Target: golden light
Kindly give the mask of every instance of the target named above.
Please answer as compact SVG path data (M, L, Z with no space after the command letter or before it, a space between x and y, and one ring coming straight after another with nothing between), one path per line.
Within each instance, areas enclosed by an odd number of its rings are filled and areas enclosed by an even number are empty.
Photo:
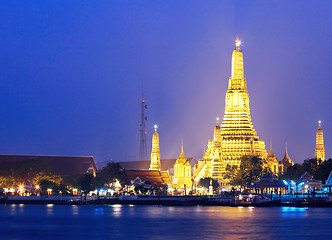
M238 48L241 44L241 42L239 38L237 37L235 41L236 48L237 46Z
M21 185L18 187L21 189L23 189L23 186Z
M38 189L41 187L38 185L37 184L35 188Z
M155 130L159 127L156 125L154 125Z
M117 180L116 181L114 185L116 188L120 188L121 186L120 182Z
M5 193L8 193L9 189L8 191L8 188L6 188L4 189Z

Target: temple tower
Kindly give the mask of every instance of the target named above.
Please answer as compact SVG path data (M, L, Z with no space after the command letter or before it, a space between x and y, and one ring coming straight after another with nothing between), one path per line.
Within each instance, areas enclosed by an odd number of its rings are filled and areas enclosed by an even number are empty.
M179 156L174 165L174 175L172 183L173 183L173 187L180 188L184 188L185 184L187 186L185 187L191 188L192 186L191 173L191 165L187 158L186 157L183 150L183 142L182 140L182 144L180 156Z
M223 173L225 169L222 158L222 149L221 145L222 141L221 133L221 129L219 125L219 118L217 118L217 122L215 127L214 130L213 149L212 149L210 157L211 161L211 165L210 172L209 176L214 179L219 180L217 181L221 182L223 178Z
M236 47L232 55L231 77L229 79L228 89L226 93L225 104L225 110L223 120L221 125L222 147L222 155L227 164L234 165L239 165L242 155L255 155L264 159L267 155L264 141L259 139L251 121L249 102L249 97L246 80L244 77L243 56L242 50L240 48L240 41L237 37L236 42Z
M155 130L155 131L152 138L152 146L151 157L151 161L149 170L161 170L160 157L159 139L159 135L157 132L157 125L154 126Z
M274 154L273 150L272 149L272 140L271 138L271 143L270 150L268 155L263 163L264 163L264 167L268 167L271 171L273 175L276 175L282 173L282 164L280 163L279 162Z
M319 121L319 126L316 133L316 143L315 154L315 158L318 160L325 161L325 151L324 144L323 131L321 127L321 121Z
M286 146L285 155L281 162L283 166L283 171L286 172L288 167L293 166L294 164L290 158L288 154L287 147L287 143L286 141Z

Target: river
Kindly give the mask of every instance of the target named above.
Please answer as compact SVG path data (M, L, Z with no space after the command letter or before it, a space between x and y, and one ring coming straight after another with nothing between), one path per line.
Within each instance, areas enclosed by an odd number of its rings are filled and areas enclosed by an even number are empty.
M205 206L183 207L113 205L46 205L36 205L16 204L14 205L0 205L0 239L22 240L57 239L166 239L314 239L330 239L332 234L332 208L307 208L275 207L269 208Z

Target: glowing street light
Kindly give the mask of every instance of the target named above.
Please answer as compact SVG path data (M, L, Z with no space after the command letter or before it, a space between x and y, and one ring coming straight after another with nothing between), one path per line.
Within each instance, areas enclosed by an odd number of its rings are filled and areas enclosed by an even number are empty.
M47 189L48 196L50 196L52 193L52 189L48 188L50 189Z

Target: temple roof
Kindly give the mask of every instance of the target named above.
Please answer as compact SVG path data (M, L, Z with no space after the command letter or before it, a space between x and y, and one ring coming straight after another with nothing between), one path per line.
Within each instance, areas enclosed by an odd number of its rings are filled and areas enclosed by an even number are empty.
M145 181L147 181L151 182L151 185L154 186L162 187L163 186L166 184L170 184L170 177L167 171L151 170L128 170L126 171L128 180L131 181L135 180L137 177Z
M313 176L306 171L300 178L301 180L312 179L313 179Z
M331 171L327 180L324 186L322 187L332 187L332 171Z
M261 177L259 181L256 182L252 185L247 186L247 188L287 188L287 186L281 181L277 180L277 177L269 173Z

